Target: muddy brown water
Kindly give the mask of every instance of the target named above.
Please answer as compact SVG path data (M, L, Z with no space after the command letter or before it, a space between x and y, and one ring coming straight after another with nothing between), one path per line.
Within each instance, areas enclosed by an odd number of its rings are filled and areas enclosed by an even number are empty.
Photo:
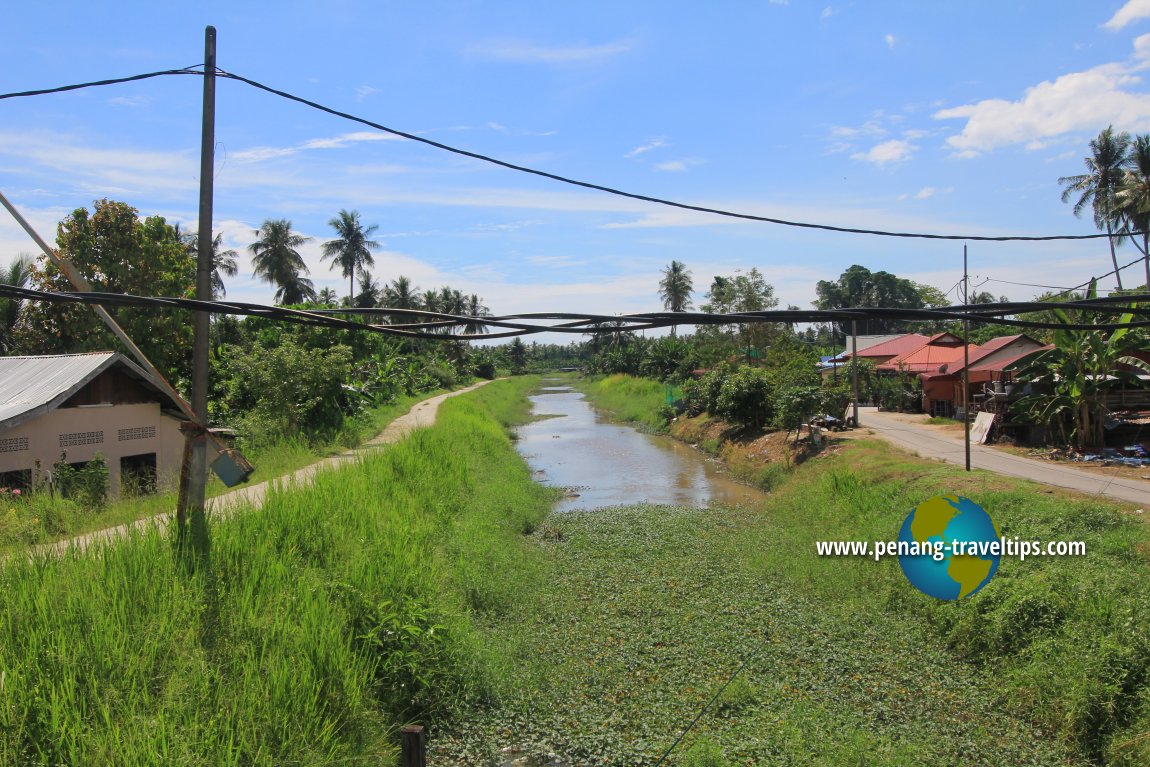
M517 447L542 483L566 489L569 493L554 507L557 512L584 510L644 503L704 507L713 502L728 505L756 502L766 497L761 491L733 481L723 474L717 462L689 446L667 437L643 434L630 427L611 423L591 407L582 394L566 386L545 386L530 398L536 420L519 428Z

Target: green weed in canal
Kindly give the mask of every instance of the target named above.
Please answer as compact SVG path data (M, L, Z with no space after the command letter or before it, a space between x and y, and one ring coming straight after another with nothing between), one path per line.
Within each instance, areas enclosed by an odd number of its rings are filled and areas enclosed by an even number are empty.
M519 647L518 696L464 718L437 745L443 757L478 765L495 744L541 755L555 752L565 764L651 765L745 658L752 660L671 756L670 764L897 765L1145 765L1150 660L1146 594L1131 585L1144 582L1150 535L1140 520L1128 518L1108 503L1049 496L1024 483L908 458L884 445L862 442L799 467L759 509L632 507L550 516L537 537L545 572L541 592L528 609L486 629L489 643ZM817 557L815 540L890 540L913 505L942 492L975 497L1008 536L1087 541L1089 557L1005 561L994 580L975 597L957 604L934 601L909 586L894 560Z

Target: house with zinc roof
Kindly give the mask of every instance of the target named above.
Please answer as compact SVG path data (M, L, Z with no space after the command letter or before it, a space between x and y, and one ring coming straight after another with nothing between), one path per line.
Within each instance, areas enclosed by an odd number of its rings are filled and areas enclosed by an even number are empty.
M0 357L0 487L25 487L50 479L52 466L61 460L78 468L100 455L108 464L110 493L114 498L128 482L146 490L177 481L183 452L182 415L178 405L147 372L116 351L42 356Z

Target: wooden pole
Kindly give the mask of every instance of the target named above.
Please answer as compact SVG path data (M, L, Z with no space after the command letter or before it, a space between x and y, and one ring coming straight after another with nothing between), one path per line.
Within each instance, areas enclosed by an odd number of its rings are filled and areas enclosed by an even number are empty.
M426 735L423 725L409 725L403 727L401 731L401 767L426 767Z

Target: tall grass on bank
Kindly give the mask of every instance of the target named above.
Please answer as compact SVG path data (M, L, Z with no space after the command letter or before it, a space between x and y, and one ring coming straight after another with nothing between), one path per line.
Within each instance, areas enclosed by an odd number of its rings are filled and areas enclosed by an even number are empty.
M1133 766L1150 764L1150 596L1145 589L1150 561L1150 530L1141 518L1122 513L1117 503L1069 494L1044 492L1041 485L978 472L970 475L950 466L914 459L875 441L853 444L846 460L819 461L799 467L796 479L774 496L770 515L778 523L749 533L738 544L757 554L759 570L806 592L845 616L883 612L928 623L956 658L996 680L1001 695L995 704L1027 719L1095 764ZM877 563L861 558L815 556L815 540L894 540L905 516L919 503L935 495L967 495L987 510L1003 536L1035 541L1085 541L1088 553L1082 557L1004 558L995 577L976 596L954 603L936 601L908 586L894 558Z
M665 432L671 413L666 401L666 385L654 380L618 374L580 381L577 386L588 398L595 407L608 411L615 420L636 424L645 429L656 432Z
M464 703L487 700L498 688L499 651L477 642L474 622L510 609L520 589L530 587L534 570L521 539L549 509L551 494L533 482L500 423L512 423L523 392L535 381L497 383L443 405L436 426L348 466L320 474L312 487L272 491L263 508L214 526L210 559L189 570L160 533L143 534L92 551L30 561L12 557L0 569L0 764L67 765L306 765L387 763L394 758L393 734L398 725L417 717L434 725Z
M134 494L125 492L119 499L97 506L63 498L44 487L15 496L6 489L0 489L0 554L23 550L29 546L45 543L174 511L177 504L176 477L162 477L160 493ZM408 411L415 403L444 392L442 390L411 396L403 396L388 404L366 411L359 417L347 420L339 432L310 440L301 435L277 435L244 441L241 446L246 457L257 467L251 481L259 482L287 475L320 459L358 445L382 431L386 425ZM207 481L206 496L213 497L230 490L212 473Z

